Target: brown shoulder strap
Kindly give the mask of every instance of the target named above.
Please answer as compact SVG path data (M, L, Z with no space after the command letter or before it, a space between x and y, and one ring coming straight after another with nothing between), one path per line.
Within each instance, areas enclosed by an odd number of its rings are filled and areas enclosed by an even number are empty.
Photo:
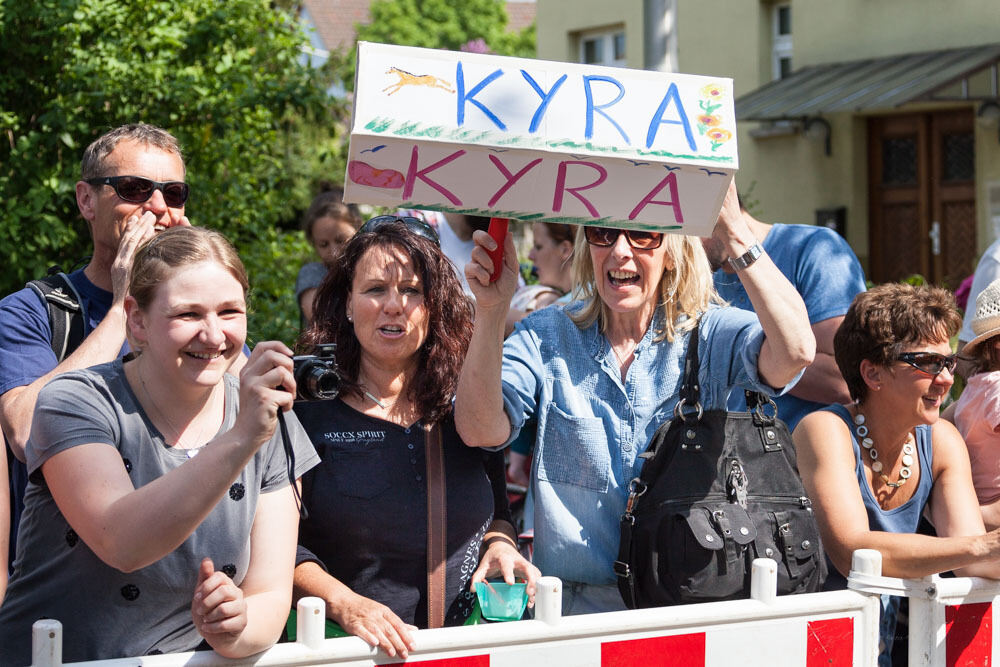
M428 506L427 583L428 628L438 628L443 626L445 613L446 534L445 476L443 450L440 426L436 424L431 427L425 427L425 450Z

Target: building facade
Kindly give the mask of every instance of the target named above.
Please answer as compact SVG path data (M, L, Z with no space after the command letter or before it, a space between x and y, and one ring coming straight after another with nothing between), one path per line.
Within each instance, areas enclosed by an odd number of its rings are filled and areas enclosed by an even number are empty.
M876 283L917 274L952 288L973 270L979 254L1000 234L1000 95L997 70L1000 63L1000 4L994 0L697 0L623 0L615 4L578 0L538 0L538 57L728 77L734 79L740 162L737 182L756 215L769 222L829 224L845 235Z

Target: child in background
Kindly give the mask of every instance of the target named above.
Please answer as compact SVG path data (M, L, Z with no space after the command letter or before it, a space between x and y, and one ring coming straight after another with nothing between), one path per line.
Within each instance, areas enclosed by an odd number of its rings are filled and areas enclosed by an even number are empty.
M343 190L338 187L328 187L315 197L303 218L302 227L307 239L313 246L322 261L306 263L300 270L295 285L295 295L300 310L302 327L305 328L312 319L313 301L316 291L330 267L336 260L342 246L352 237L363 221L359 209L353 204L344 204L343 199Z
M968 447L974 485L987 531L1000 526L1000 279L989 284L976 298L975 318L970 325L975 336L962 350L961 355L973 366L966 386L954 407L953 419Z

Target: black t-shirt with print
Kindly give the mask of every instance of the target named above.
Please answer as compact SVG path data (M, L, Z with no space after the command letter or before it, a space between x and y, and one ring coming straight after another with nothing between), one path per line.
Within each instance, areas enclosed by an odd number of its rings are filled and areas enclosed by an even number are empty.
M427 507L425 432L421 421L408 428L357 412L340 400L296 403L295 411L320 455L321 463L303 477L303 499L310 517L300 524L298 562L314 560L356 593L385 604L404 621L423 628L427 625L426 589ZM447 533L446 625L461 625L472 611L474 595L469 592L470 578L478 564L481 540L494 515L509 520L503 454L466 446L458 435L451 417L441 424L445 464Z

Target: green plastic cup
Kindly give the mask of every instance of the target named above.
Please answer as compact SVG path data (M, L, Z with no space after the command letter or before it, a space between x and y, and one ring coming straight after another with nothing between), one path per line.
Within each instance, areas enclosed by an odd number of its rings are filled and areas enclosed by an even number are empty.
M516 621L521 619L525 610L528 599L525 583L507 584L501 581L499 582L476 582L476 591L483 618L492 621Z

